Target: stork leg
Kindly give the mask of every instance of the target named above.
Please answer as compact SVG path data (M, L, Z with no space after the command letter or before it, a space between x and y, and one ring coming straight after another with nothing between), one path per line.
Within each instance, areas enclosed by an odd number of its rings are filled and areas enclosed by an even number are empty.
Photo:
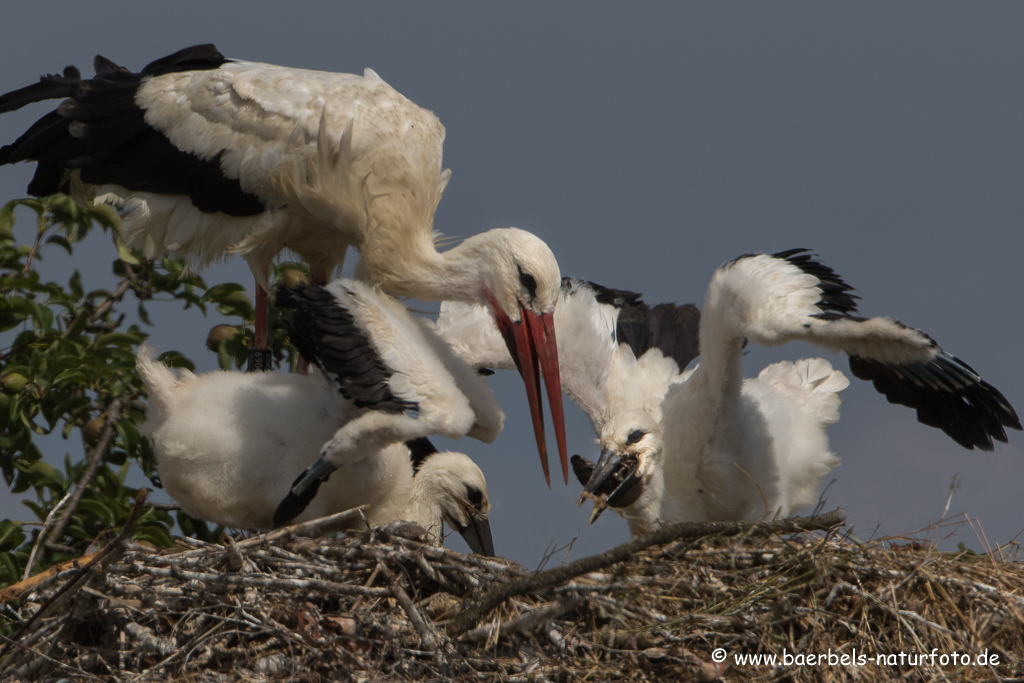
M257 372L268 371L272 369L272 355L268 345L268 294L257 278L255 293L255 313L254 346L248 352L247 372ZM264 279L267 280L268 273L264 273Z

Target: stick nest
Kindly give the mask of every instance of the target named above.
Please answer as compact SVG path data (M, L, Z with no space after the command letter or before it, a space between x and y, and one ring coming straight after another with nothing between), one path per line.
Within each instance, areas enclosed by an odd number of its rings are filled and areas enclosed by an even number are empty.
M128 541L86 571L71 566L18 594L10 589L0 594L6 653L0 661L0 679L11 681L246 681L481 680L492 681L837 680L986 680L1017 677L1024 669L1024 567L993 555L947 554L919 545L861 544L844 537L839 514L758 524L724 523L674 525L599 555L538 573L504 560L465 555L426 544L414 525L394 525L356 537L312 538L277 532L216 545L183 538L176 548L159 550ZM990 664L891 663L785 665L783 654L930 654L987 654ZM777 664L739 664L736 654L779 656ZM727 653L725 662L714 662L719 647Z

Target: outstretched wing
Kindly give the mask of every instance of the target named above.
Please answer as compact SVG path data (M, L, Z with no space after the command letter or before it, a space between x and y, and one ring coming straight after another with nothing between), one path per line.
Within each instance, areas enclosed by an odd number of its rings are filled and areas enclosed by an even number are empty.
M1022 429L1019 417L1004 396L965 363L942 349L928 334L887 317L864 318L857 315L857 303L851 287L829 267L821 263L804 248L775 253L743 256L722 266L713 277L704 308L705 324L721 337L712 343L722 344L728 335L771 346L797 339L849 354L851 371L860 379L870 380L889 401L914 408L921 423L939 428L965 448L993 449L993 439L1006 442L1005 428Z

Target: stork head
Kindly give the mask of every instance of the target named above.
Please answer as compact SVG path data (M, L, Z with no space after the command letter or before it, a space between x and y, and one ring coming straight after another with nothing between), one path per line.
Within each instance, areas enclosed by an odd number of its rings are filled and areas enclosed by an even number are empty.
M415 478L418 495L430 510L439 527L442 520L461 534L474 553L494 557L494 550L489 523L490 506L485 478L479 467L465 454L453 452L434 453L423 463Z
M595 500L595 507L589 522L595 522L605 507L622 508L637 503L650 486L652 475L662 467L663 451L660 427L645 411L628 411L617 414L603 426L600 440L601 454L580 499L581 504L587 497Z
M557 261L547 245L531 233L513 228L491 230L467 239L462 247L476 256L481 280L480 303L488 306L526 385L537 443L546 480L550 483L540 390L540 375L543 374L551 410L564 480L568 484L568 465L560 379L554 321L554 308L560 292L561 279Z

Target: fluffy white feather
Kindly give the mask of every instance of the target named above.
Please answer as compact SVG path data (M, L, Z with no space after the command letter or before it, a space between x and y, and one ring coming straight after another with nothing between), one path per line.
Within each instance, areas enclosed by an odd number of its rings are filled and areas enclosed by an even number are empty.
M838 419L839 394L850 381L823 358L771 364L754 379L743 379L742 354L747 342L775 345L798 339L850 354L854 374L870 381L891 400L915 407L921 422L940 428L966 448L992 448L992 439L1006 441L1004 427L1021 429L1016 414L1000 393L962 362L941 349L929 336L890 318L858 318L851 288L830 269L800 249L772 255L748 255L722 265L711 279L699 325L700 364L685 371L669 356L693 329L666 329L675 319L662 314L644 331L641 318L655 313L630 294L579 283L567 289L555 312L564 388L587 413L600 437L601 456L591 477L581 459L578 475L590 478L586 491L616 501L636 534L663 523L731 519L753 520L786 514L813 501L821 478L839 462L829 449L826 428ZM438 329L469 362L482 366L508 367L480 312L444 304ZM636 474L623 488L614 489L630 470ZM627 339L616 338L625 315ZM579 400L597 388L602 399ZM599 289L605 300L619 299L619 304L598 303ZM663 351L654 337L667 332ZM649 332L648 345L636 345Z
M313 376L215 371L197 376L187 371L175 372L155 360L153 349L144 345L139 349L138 368L149 393L148 414L142 431L153 443L161 479L168 493L192 516L234 528L269 529L274 512L294 481L316 457L325 442L360 413L319 378ZM483 473L462 453L441 453L430 456L415 477L408 447L395 442L378 450L367 450L331 476L298 520L312 519L360 505L368 505L367 520L373 527L398 519L414 521L428 529L436 543L440 541L443 519L466 525L466 488L452 485L455 480L483 491L484 518L489 507Z
M485 442L492 442L501 431L504 415L487 383L448 351L429 327L416 321L400 303L362 282L344 279L332 282L325 289L335 298L336 304L349 312L380 358L390 375L388 382L391 392L400 398L416 403L418 407L415 415L398 414L369 410L352 419L332 437L323 454L326 459L340 466L352 459L360 457L363 448L435 434L457 439L468 433Z

